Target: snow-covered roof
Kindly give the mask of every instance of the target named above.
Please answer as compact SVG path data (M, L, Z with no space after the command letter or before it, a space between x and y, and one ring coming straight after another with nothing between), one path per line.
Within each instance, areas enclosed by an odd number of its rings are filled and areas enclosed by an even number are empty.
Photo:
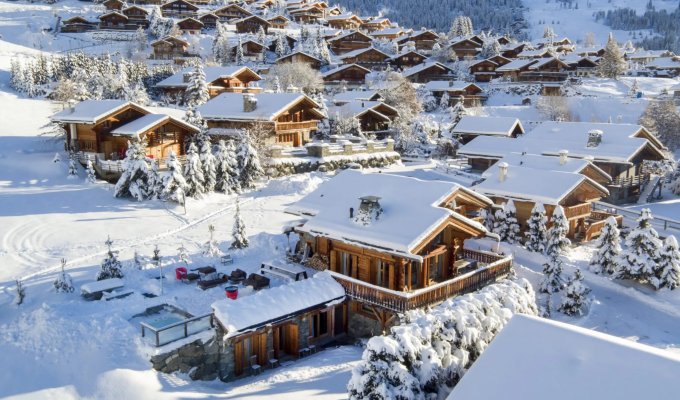
M502 162L498 162L484 172L484 181L473 187L473 190L486 196L495 196L554 205L558 204L575 189L586 181L601 191L602 198L608 194L608 190L585 176L577 173L555 171L551 170L537 169L513 165L507 166L504 179L501 179Z
M225 299L214 302L212 306L215 317L227 331L227 336L231 337L248 330L292 316L299 312L344 298L345 292L342 286L338 283L326 272L320 272L308 279L302 280L260 291L250 296L240 297L235 300Z
M680 69L680 58L674 57L659 57L654 60L649 62L647 65L648 68L663 69Z
M627 53L626 56L629 59L649 59L658 58L668 54L668 50L637 50L631 53Z
M581 173L585 168L589 167L598 172L604 179L611 180L611 176L588 160L584 159L566 157L563 161L560 157L546 156L531 154L511 153L506 155L498 162L504 162L512 166L521 166L529 168L555 171L575 173Z
M322 74L322 77L325 78L331 75L349 68L358 68L363 70L369 74L370 70L366 68L356 64L345 64L333 69L327 71Z
M507 72L516 71L525 68L537 62L537 59L515 59L509 63L499 67L496 70L496 72Z
M164 114L147 114L115 129L110 133L114 135L131 136L136 136L147 131L157 125L166 121L171 121L192 131L198 132L200 129L183 121Z
M558 62L556 63L561 64L565 67L567 67L567 65L562 61L554 57L549 57L545 58L542 58L538 59L536 63L532 64L529 68L531 70L535 70L540 68L552 62Z
M82 292L91 294L94 293L109 290L120 288L124 286L124 282L118 278L111 278L102 280L88 283L81 285L81 290Z
M452 133L463 134L490 135L495 136L511 136L512 132L519 126L523 133L524 129L519 119L510 117L493 117L471 116L463 116L453 130Z
M297 202L286 209L288 213L311 216L299 230L344 241L379 249L404 256L417 257L411 252L428 235L437 227L449 219L454 219L480 233L484 233L485 229L482 225L448 209L439 206L445 199L460 190L491 205L490 200L454 183L437 181L425 181L416 178L379 173L364 173L360 171L348 170L340 173ZM360 198L365 196L377 196L383 211L379 218L367 226L356 222L349 217L350 209L359 210Z
M223 79L232 78L244 72L248 72L258 78L261 79L259 75L249 68L244 66L212 66L208 67L204 67L203 70L206 77L206 82L209 83L219 79ZM156 87L187 87L190 83L185 81L184 76L193 72L195 68L189 67L182 70L156 84Z
M353 100L338 106L332 106L328 107L328 115L332 117L336 113L342 116L349 116L358 117L362 114L370 110L375 113L384 120L388 121L392 119L378 111L374 109L379 106L389 107L394 113L398 113L398 111L392 107L379 101Z
M334 15L330 15L325 18L327 21L344 20L355 18L358 19L361 19L355 15L351 13L343 13L345 14Z
M425 88L431 91L463 91L472 86L477 87L481 92L482 88L475 84L471 82L459 81L430 81L424 84Z
M387 58L391 57L390 56L384 52L374 47L366 47L368 48L363 48L354 50L343 54L337 57L343 59L344 59L358 56L364 53L371 51L376 51L384 55L386 59Z
M668 400L677 399L677 379L680 374L680 357L670 352L617 337L556 321L516 314L475 362L449 396L448 400L459 399L492 400L505 399L542 400L604 399L633 400L645 399Z
M95 123L100 119L108 115L126 107L129 105L133 105L140 109L145 110L144 108L134 103L124 100L109 100L86 100L82 101L70 108L65 109L55 114L51 118L52 121L66 123Z
M416 74L433 66L442 69L447 72L451 71L451 69L443 64L435 61L426 61L422 63L409 68L402 71L402 74L405 78Z
M284 59L291 58L296 55L300 54L317 61L322 62L322 60L306 52L302 51L294 51L294 52L276 59L275 62L279 62L279 61Z
M388 27L390 28L386 28L376 31L372 32L368 35L373 36L378 36L391 35L400 34L405 32L402 28L398 27Z
M221 120L266 120L271 121L275 119L280 113L299 101L305 99L313 103L315 108L319 107L317 103L313 100L305 95L300 93L269 93L245 94L254 97L257 101L255 109L249 112L244 111L243 104L243 98L244 94L238 93L222 93L201 106L197 109L201 114L204 119Z
M373 90L369 90L367 91L349 91L336 94L333 98L333 100L338 102L356 100L375 100L383 98L377 91Z
M512 139L493 137L478 137L460 148L459 153L463 155L499 158L511 153L521 153L557 156L561 150L567 150L570 157L582 158L591 157L596 161L620 163L627 163L644 148L648 146L658 152L658 148L646 139L641 137L634 137L643 129L640 125L578 122L555 122L547 121L539 125L532 131L517 139ZM601 142L595 147L587 147L589 132L597 129L602 132Z

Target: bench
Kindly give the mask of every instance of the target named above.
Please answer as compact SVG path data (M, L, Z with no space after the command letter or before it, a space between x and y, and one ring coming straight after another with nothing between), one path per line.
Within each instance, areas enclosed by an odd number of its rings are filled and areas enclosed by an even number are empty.
M259 290L263 288L269 287L270 283L269 278L263 276L255 273L251 273L248 277L243 283L244 286L252 286L255 290Z
M135 291L130 289L131 290L127 290L108 292L104 293L102 297L105 301L109 301L111 300L124 298L129 296L133 294Z
M227 254L221 257L221 262L223 265L232 264L233 264L234 261L232 256L229 254Z
M229 277L230 282L236 284L243 282L247 277L247 276L246 272L238 268L231 272L231 273Z
M112 278L88 283L81 285L81 296L87 300L99 300L103 297L105 292L111 292L117 289L123 288L124 284L122 280L118 278Z
M282 277L288 278L294 281L299 281L308 278L307 272L303 270L301 271L293 271L284 267L272 265L273 264L262 263L260 269L261 267L261 272L265 272Z
M222 273L218 273L214 279L204 280L199 280L198 283L198 287L202 289L202 290L206 290L220 285L225 283L229 281L229 277L226 275Z

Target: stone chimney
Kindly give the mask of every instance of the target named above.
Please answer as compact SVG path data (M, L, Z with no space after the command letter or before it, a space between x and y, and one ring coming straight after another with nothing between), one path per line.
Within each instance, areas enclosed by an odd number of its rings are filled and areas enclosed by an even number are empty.
M508 169L509 165L505 162L501 162L500 164L499 162L499 180L500 182L504 182L507 176Z
M590 148L598 147L602 140L603 132L603 131L595 129L594 129L588 132L588 138L587 147L592 147Z
M368 196L364 196L360 198L361 201L358 209L353 219L355 223L365 226L369 226L375 221L379 220L383 210L379 202L380 201L380 197L370 195Z
M244 93L243 96L243 111L246 112L252 112L256 110L257 106L257 100L253 94L251 93Z
M568 159L568 150L560 150L559 153L560 165L564 165L567 163Z
M183 82L186 83L190 82L192 74L192 72L188 72L183 74Z

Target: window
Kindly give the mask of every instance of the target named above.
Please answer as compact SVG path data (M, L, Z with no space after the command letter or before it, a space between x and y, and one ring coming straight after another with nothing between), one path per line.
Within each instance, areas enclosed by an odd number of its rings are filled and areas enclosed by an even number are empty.
M443 276L444 253L442 253L433 257L429 259L429 279L433 281L439 281Z
M340 256L340 273L347 276L352 276L352 258L350 254L341 251Z
M317 314L314 314L311 319L311 337L316 338L325 335L329 333L329 320L328 322L329 315L329 311L322 311Z
M385 287L389 287L389 264L379 259L376 262L376 269L375 284L379 286Z
M418 288L420 284L420 271L421 265L416 263L411 263L411 287L414 288Z

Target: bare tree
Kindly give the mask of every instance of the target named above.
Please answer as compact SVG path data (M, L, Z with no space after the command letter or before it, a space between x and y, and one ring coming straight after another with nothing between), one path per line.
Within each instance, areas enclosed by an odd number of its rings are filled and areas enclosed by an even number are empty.
M290 87L298 88L308 95L319 91L323 89L324 83L321 75L319 71L312 68L307 63L296 62L288 63L278 64L271 68L268 77L266 84L268 89L274 90L275 77L278 77L278 81L285 91Z

